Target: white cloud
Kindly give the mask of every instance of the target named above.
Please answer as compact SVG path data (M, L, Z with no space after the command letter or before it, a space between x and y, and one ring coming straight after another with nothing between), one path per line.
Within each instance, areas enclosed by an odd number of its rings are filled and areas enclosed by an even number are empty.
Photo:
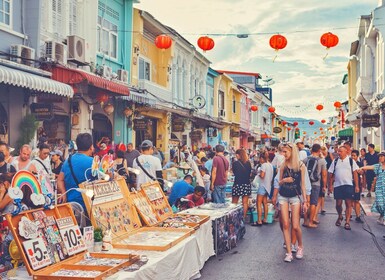
M221 34L233 34L246 33L251 35L245 39L239 39L234 36L213 36L216 45L214 49L204 54L212 63L212 68L238 71L257 72L274 78L275 82L273 86L273 102L277 105L277 113L282 114L289 114L280 108L281 104L303 104L323 102L326 108L320 113L315 110L293 110L301 113L300 117L325 117L335 114L332 104L335 100L345 100L347 96L347 88L341 84L343 75L347 72L348 59L351 41L356 40L358 24L360 16L368 14L377 6L377 0L342 0L336 1L328 0L320 1L298 0L289 1L273 0L267 1L245 0L197 0L188 2L177 0L162 0L155 3L151 0L141 0L141 4L134 6L140 9L146 10L162 23L170 26L196 46L196 41L200 34L212 33ZM276 53L269 45L269 39L276 31L287 37L288 43L286 48L278 52L278 56L274 64L272 61ZM327 58L322 60L328 51L320 44L320 35L329 31L338 35L340 40L338 46L329 50Z

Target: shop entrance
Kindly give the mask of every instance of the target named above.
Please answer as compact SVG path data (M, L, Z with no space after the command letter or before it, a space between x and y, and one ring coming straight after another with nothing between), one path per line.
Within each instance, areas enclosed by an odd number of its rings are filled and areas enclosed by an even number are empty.
M8 140L8 116L6 111L2 104L0 102L0 141L6 142L7 144Z
M109 139L113 140L112 135L112 124L108 118L108 117L102 114L101 114L95 113L97 114L93 114L93 133L92 131L93 136L93 140L94 144L98 142L102 137L109 137Z
M145 121L146 125L145 127L138 127L140 126L136 127L141 129L135 129L135 120L134 123L134 127L136 134L135 142L137 147L139 147L141 143L145 140L151 140L155 147L156 145L157 125L157 119L149 118L144 118L143 120Z

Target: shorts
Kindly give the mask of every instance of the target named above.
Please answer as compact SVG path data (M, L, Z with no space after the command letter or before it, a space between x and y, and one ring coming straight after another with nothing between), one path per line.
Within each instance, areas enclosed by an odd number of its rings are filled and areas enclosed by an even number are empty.
M360 201L361 197L362 188L360 186L359 191L358 193L354 192L354 201Z
M320 191L320 186L312 186L310 197L310 205L317 205Z
M298 196L290 197L284 197L280 195L278 195L278 203L281 204L288 203L290 205L300 204L301 202L300 198Z
M334 188L334 199L337 200L344 200L348 199L349 200L353 200L354 198L354 186L350 185L343 185Z
M325 196L325 192L324 192L322 187L320 187L319 197L322 198L326 197Z
M260 185L257 191L257 195L259 195L263 196L267 194L267 193L266 189L262 186Z

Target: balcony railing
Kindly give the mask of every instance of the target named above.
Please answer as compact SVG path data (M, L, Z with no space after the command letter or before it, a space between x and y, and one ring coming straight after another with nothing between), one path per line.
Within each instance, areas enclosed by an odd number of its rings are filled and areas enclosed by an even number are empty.
M138 85L141 89L144 89L148 91L157 97L166 101L170 102L174 101L172 99L172 95L171 90L168 89L152 82L147 80L139 80Z

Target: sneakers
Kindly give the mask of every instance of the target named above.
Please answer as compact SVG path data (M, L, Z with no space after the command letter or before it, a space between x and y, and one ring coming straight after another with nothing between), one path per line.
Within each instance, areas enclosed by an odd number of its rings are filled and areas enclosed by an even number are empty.
M286 262L290 262L288 263L292 262L293 258L293 255L290 253L291 254L287 253L285 255L284 261Z
M297 251L297 246L295 244L291 244L291 251L292 253L296 253Z
M356 217L355 220L357 223L364 223L361 218L362 217Z
M296 255L297 260L298 259L302 259L303 257L303 248L298 246L297 252Z

